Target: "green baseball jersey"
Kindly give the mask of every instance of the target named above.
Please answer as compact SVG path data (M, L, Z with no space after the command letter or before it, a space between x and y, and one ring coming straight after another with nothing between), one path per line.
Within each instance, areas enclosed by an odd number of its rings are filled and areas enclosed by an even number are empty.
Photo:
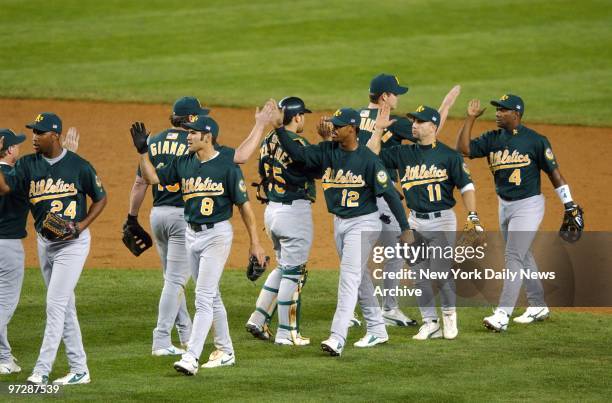
M316 197L316 190L313 178L315 174L314 172L309 173L302 162L294 162L283 148L279 141L275 131L271 131L263 140L260 147L259 170L260 177L265 179L264 186L264 190L268 199L273 202L289 202L301 199L309 200L314 202ZM302 146L309 145L309 142L304 138L293 132L286 131L291 139Z
M315 145L309 145L301 147L301 157L307 169L318 169L327 206L329 212L341 218L352 218L372 213L377 211L376 198L386 192L392 185L387 172L379 158L365 146L361 145L354 151L344 151L337 142L325 141ZM281 142L285 148L287 146L281 135ZM292 151L291 156L295 156Z
M460 154L441 142L437 142L431 145L423 145L415 144L395 146L381 150L380 157L386 167L399 171L402 188L408 208L418 212L429 213L453 208L456 203L453 193L455 187L460 189L472 182L469 171Z
M397 120L387 129L383 133L381 139L381 149L388 148L402 144L403 140L417 141L412 135L412 123L408 118L397 116L392 116L389 118ZM360 144L365 146L371 137L375 130L375 123L378 113L378 108L364 108L359 111L361 116L360 129L358 136ZM396 170L388 170L392 180L398 182L398 174Z
M540 169L549 174L553 172L558 166L550 144L547 138L528 128L521 125L512 132L502 129L489 131L470 141L470 158L487 157L490 169L493 174L497 193L503 200L518 200L540 194L541 188Z
M174 158L189 153L187 140L188 132L181 129L167 129L149 138L149 157L154 167L159 168L169 164ZM164 186L160 185L152 185L153 202L153 206L168 206L183 207L184 205L179 183ZM234 149L216 144L215 149L219 151L222 155L226 156L233 160L235 152ZM137 175L141 176L140 168L138 168Z
M25 238L27 234L26 229L26 225L28 210L28 204L26 196L24 192L13 192L4 196L0 196L0 239L18 239ZM14 175L13 168L7 164L0 163L0 169L6 178L10 175Z
M66 154L58 161L52 165L40 154L30 154L19 159L15 167L14 174L9 176L9 185L14 192L21 193L27 196L34 220L37 233L41 231L42 223L48 212L53 212L68 220L78 222L83 220L87 214L87 204L86 195L96 202L104 198L106 194L101 182L91 164L76 154L66 150Z
M187 138L188 132L181 129L167 129L148 138L149 150L149 157L154 167L159 168L169 164L175 158L179 156L186 155L188 152ZM177 183L164 186L160 185L156 185L152 186L153 206L170 206L183 207L184 205L180 191L180 185ZM140 168L136 175L141 176Z
M157 173L161 185L179 183L184 203L184 214L186 221L196 224L211 224L223 221L231 218L234 204L240 205L248 201L247 190L240 168L230 160L219 153L216 157L204 162L200 161L195 153L191 153L173 159L170 164L158 169Z

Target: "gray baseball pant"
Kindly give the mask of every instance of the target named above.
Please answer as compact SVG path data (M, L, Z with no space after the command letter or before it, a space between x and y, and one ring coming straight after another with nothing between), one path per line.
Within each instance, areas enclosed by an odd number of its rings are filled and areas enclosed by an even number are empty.
M164 283L159 302L157 327L153 330L153 350L168 348L172 345L171 337L172 327L176 325L181 345L187 344L190 336L192 324L185 300L185 287L192 273L188 263L185 248L185 230L187 225L184 216L184 211L183 207L163 206L156 206L151 211L150 218L151 226L157 249L161 259L164 278Z
M11 348L8 339L7 326L11 319L18 303L22 286L24 274L24 251L21 239L0 239L0 344L0 364L5 363L12 362Z
M87 363L77 316L74 291L82 271L90 249L90 233L87 229L80 234L78 239L66 241L51 242L38 235L38 252L41 271L47 289L46 306L46 313L47 317L43 340L39 356L33 371L45 375L50 374L61 341L63 340L71 372L78 373L88 372Z
M505 279L498 307L511 316L518 299L523 282L529 304L536 307L545 307L544 293L541 281L537 279L522 279L520 275L521 270L533 272L538 272L537 265L530 249L545 212L545 197L541 194L517 201L506 201L499 198L499 216L500 228L506 242L505 253L505 268L513 273L517 273L515 280Z
M369 257L373 247L380 235L381 226L380 215L377 211L373 213L357 217L345 219L334 216L334 234L337 251L341 260L338 290L338 301L331 328L331 337L345 344L350 322L353 317L355 306L359 302L367 327L367 334L382 337L388 337L380 306L374 292L372 277L368 267Z
M378 197L377 203L379 214L388 217L389 223L382 221L382 230L379 240L380 246L394 246L397 244L401 230L399 223L391 211L387 203L383 197ZM383 268L385 273L399 273L403 268L404 262L401 257L394 257L390 259L386 259ZM398 308L397 296L393 295L384 295L383 300L383 305L384 309L393 309ZM383 282L384 289L389 290L396 289L399 285L400 281L394 276L385 276Z

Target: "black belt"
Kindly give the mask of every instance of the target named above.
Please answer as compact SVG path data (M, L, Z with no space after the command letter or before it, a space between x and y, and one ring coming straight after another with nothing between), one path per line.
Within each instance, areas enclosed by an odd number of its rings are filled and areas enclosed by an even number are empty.
M415 217L421 219L426 219L439 218L443 215L442 214L441 212L428 213L424 213L414 212Z
M533 195L531 196L510 197L506 197L498 196L503 200L509 202L511 202L525 199L530 197L537 196L535 195Z
M200 232L206 229L210 229L214 228L215 224L214 223L200 224L192 223L188 223L188 226L195 232Z

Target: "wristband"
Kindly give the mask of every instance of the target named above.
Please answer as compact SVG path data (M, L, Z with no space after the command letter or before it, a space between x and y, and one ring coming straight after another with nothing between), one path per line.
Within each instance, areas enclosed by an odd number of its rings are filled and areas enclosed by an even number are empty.
M571 203L573 200L570 191L569 187L566 183L565 185L559 187L555 189L555 191L559 197L559 198L564 205L567 203Z

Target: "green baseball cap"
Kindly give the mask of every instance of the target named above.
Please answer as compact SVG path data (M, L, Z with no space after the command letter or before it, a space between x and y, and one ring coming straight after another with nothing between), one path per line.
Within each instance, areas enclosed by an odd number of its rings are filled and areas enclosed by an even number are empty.
M219 129L218 125L214 119L207 115L199 114L201 115L191 115L188 122L184 123L182 127L205 133L211 133L214 139L216 139L218 135Z
M405 94L409 88L399 85L399 81L397 77L393 75L384 74L380 74L371 80L369 93L374 94L381 94L385 92L391 93L397 95Z
M60 118L54 113L48 112L44 112L37 115L34 122L28 124L24 127L34 130L37 130L43 132L53 132L61 134L62 130L62 122Z
M24 134L16 134L11 130L7 128L2 128L4 129L0 129L0 137L4 137L4 143L2 148L0 151L4 151L8 149L8 148L12 146L17 145L25 141L26 137Z
M524 103L521 97L511 94L504 94L497 100L490 100L491 105L502 108L519 112L522 115L524 112Z
M329 120L333 125L340 127L351 125L356 126L360 125L361 118L359 112L351 108L342 108L337 110Z
M408 113L407 116L414 118L414 119L426 122L431 122L438 127L440 123L440 116L439 112L435 109L424 105L421 105L413 112Z
M203 108L200 102L197 98L193 97L182 97L176 101L173 107L173 113L178 116L199 115L206 115L209 113L209 109Z

